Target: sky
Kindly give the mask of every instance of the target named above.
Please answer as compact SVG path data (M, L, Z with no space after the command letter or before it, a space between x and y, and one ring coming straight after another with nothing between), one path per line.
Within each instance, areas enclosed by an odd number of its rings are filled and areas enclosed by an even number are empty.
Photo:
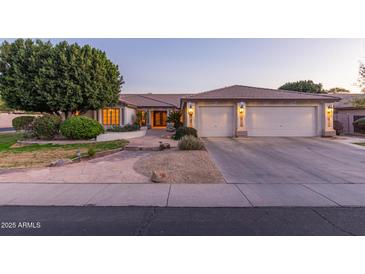
M365 39L222 39L124 39L49 39L54 43L65 40L71 43L89 44L106 52L107 56L118 65L125 82L122 88L122 92L132 93L144 93L148 92L163 93L199 92L236 84L270 88L277 88L286 82L301 80L311 80L322 83L324 88L341 87L348 89L352 92L360 92L359 88L355 86L358 76L359 64L361 60L365 61Z

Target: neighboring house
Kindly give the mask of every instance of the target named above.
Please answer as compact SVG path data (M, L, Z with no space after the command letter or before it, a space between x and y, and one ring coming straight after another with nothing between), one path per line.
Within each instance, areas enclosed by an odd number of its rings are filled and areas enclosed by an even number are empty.
M192 95L182 99L182 109L184 110L185 126L197 128L199 136L204 137L243 136L330 136L336 135L333 129L333 103L340 100L337 97L328 95L296 92L292 91L278 90L236 85Z
M342 124L343 128L343 134L353 134L357 132L357 129L353 127L353 122L361 118L365 117L365 108L358 108L353 106L353 100L357 98L365 98L365 94L336 94L335 96L342 98L340 101L335 103L334 106L335 111L334 112L334 120L338 121Z
M153 128L157 128L166 127L167 123L167 118L170 112L180 108L180 99L189 94L153 94L150 93L146 94L122 94L120 97L119 104L114 107L104 108L97 111L88 111L85 115L98 120L104 127L108 127L117 125L124 126L128 124L132 124L136 121L137 113L141 111L142 117L142 126L147 126Z

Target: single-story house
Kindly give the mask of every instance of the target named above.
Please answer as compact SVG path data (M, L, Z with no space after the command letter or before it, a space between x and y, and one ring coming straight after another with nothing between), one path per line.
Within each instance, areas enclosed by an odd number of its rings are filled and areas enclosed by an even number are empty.
M337 97L328 95L320 94L304 93L293 91L279 90L235 85L188 96L181 99L181 106L184 112L186 126L197 128L199 136L204 137L245 136L330 136L336 135L333 129L333 103L339 100Z
M166 118L172 110L183 109L184 124L189 127L193 127L197 129L199 136L204 137L262 136L332 136L336 134L333 128L333 104L341 99L334 96L322 94L303 93L299 92L234 85L214 90L193 94L122 94L118 106L106 108L88 114L106 127L117 125L123 126L134 123L138 112L142 112L142 125L154 128L166 127Z
M141 112L142 116L141 118L142 126L146 126L152 128L163 128L167 126L167 118L170 112L180 109L180 104L181 98L186 96L189 94L155 94L150 93L146 94L120 94L119 104L115 106L101 109L97 111L90 111L85 114L88 116L99 121L106 128L113 126L124 126L128 124L133 124L136 120L138 112Z
M335 96L342 99L334 104L334 119L342 124L343 128L343 134L353 134L357 132L357 129L353 127L353 122L361 118L365 118L365 108L358 108L353 105L353 100L357 98L365 98L365 94L336 94Z

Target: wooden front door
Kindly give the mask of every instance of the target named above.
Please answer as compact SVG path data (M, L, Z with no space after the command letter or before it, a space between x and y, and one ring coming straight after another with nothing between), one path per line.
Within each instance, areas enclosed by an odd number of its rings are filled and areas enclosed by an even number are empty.
M154 121L153 122L153 126L156 127L163 127L167 125L167 111L154 111L153 114Z

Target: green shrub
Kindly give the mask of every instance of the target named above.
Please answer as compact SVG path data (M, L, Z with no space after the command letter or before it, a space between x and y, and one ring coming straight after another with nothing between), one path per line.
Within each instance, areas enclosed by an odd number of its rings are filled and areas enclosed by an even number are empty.
M198 138L191 135L187 135L183 137L182 137L178 144L179 149L182 150L202 150L204 147L204 145L202 141Z
M167 122L169 123L173 123L175 129L179 129L178 128L183 126L183 123L181 121L182 113L179 109L178 111L174 111L170 112L169 116L167 118Z
M365 118L362 118L358 119L354 122L353 123L355 132L364 133L365 133Z
M53 139L57 134L58 136L59 132L60 125L62 121L61 117L53 115L46 115L35 118L33 123L32 124L32 132L34 136L40 139Z
M336 131L336 135L341 135L343 132L343 127L342 123L336 120L334 120L334 122L333 126L335 131Z
M354 125L355 126L360 129L365 129L365 118L362 118L358 119L353 123Z
M34 121L35 117L33 116L21 116L14 118L12 121L12 125L15 130L24 130L29 131L31 128L32 122Z
M138 124L134 124L132 125L128 124L122 127L120 126L112 126L111 128L107 129L107 131L112 132L127 132L140 130L140 126Z
M91 139L103 133L104 133L104 129L102 125L97 121L93 119L87 117L81 116L73 116L62 123L60 127L61 134L67 138L72 139Z
M196 129L191 127L187 127L183 126L184 127L179 127L176 131L174 136L172 137L176 140L179 140L184 136L190 135L195 137L199 137L197 135L197 131Z
M96 150L92 147L90 147L87 152L89 154L87 155L91 157L95 156L96 152Z

